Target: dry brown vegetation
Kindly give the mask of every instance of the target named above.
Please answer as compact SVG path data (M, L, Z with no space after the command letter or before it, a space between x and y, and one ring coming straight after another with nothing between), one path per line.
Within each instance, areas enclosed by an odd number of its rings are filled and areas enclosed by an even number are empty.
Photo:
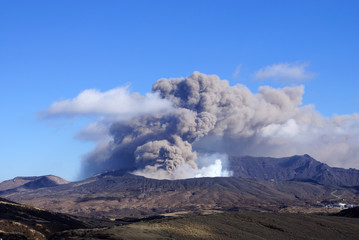
M148 221L142 221L128 225L119 226L106 229L88 230L75 230L67 231L54 235L51 239L101 239L132 239L359 239L359 219L347 218L331 216L326 216L295 214L263 213L257 212L240 212L236 213L228 213L200 216L191 216L169 219L164 219Z

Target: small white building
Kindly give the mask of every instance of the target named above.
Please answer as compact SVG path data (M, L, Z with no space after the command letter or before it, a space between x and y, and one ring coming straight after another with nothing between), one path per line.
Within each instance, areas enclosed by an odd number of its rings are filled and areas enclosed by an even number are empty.
M334 204L330 207L335 208L337 208L343 210L343 209L347 209L351 208L358 207L359 205L350 204L342 203L337 203L339 204Z

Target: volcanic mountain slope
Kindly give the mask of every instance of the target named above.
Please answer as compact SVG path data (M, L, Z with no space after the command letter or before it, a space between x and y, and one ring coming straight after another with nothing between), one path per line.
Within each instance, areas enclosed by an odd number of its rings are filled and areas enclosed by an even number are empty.
M210 210L227 210L238 209L245 210L284 211L294 206L305 209L315 206L322 201L330 201L334 197L330 194L335 190L336 196L340 196L348 201L355 202L358 194L355 188L343 188L331 186L325 186L309 182L283 181L265 181L257 179L250 179L230 177L226 178L201 178L181 180L159 180L146 178L129 174L122 175L121 171L108 172L82 181L53 187L14 192L3 192L2 196L21 203L56 211L83 216L101 216L113 218L133 216L133 217L153 215L177 212L200 212Z
M178 212L199 212L211 210L225 211L231 209L277 211L303 211L326 204L345 200L346 203L358 203L359 187L355 185L357 170L349 170L332 168L313 159L308 155L277 159L271 158L258 158L244 157L231 159L232 169L235 177L201 178L178 180L161 180L151 179L126 173L122 171L113 171L100 174L82 181L46 187L40 184L35 187L29 187L37 181L29 182L18 187L0 192L1 196L20 203L55 211L83 216L101 216L114 218L131 216L135 217ZM340 187L335 185L350 185Z
M81 218L59 213L51 212L28 206L23 205L0 198L0 238L5 239L48 239L53 234L60 231L80 228L85 229L99 227L112 226L116 225L113 222L101 220L93 219Z
M281 158L257 157L251 157L247 156L243 157L230 157L230 169L233 171L234 177L255 178L266 180L270 180L271 179L279 181L284 180L312 180L325 185L348 186L359 186L359 170L338 168L331 167L314 159L308 155L301 156L296 156Z
M30 189L35 189L45 187L50 187L69 183L69 182L59 177L52 175L45 175L47 176L26 177L17 177L13 179L5 181L0 183L0 191L5 191L19 188Z

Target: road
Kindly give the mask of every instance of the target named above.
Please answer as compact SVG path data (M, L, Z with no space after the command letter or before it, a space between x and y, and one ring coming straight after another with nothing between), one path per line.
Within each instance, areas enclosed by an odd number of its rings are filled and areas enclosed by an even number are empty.
M330 201L334 201L332 200L338 201L342 199L341 196L342 198L343 193L340 195L338 195L334 194L338 191L336 190L333 191L329 194L336 198L332 199L330 199Z

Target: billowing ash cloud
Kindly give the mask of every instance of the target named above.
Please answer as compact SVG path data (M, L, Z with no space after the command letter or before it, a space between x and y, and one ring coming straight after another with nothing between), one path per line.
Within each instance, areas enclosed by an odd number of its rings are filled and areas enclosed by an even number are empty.
M326 118L316 112L313 105L302 106L303 86L289 87L275 89L267 86L259 88L258 93L254 94L243 85L230 86L228 81L221 80L215 75L207 75L196 72L186 78L160 79L153 86L151 94L158 97L157 101L170 102L172 107L168 110L151 113L147 111L139 112L133 117L115 121L105 118L88 127L92 131L99 124L109 130L108 139L100 142L95 150L85 156L83 164L83 177L88 176L108 170L119 169L128 169L138 174L154 178L168 178L172 179L181 178L211 176L230 176L230 172L226 171L226 155L237 155L272 156L277 157L308 153L316 158L333 166L348 167L359 167L358 159L359 153L359 115L335 116L331 118ZM84 129L81 135L87 135ZM107 121L107 124L100 124Z

